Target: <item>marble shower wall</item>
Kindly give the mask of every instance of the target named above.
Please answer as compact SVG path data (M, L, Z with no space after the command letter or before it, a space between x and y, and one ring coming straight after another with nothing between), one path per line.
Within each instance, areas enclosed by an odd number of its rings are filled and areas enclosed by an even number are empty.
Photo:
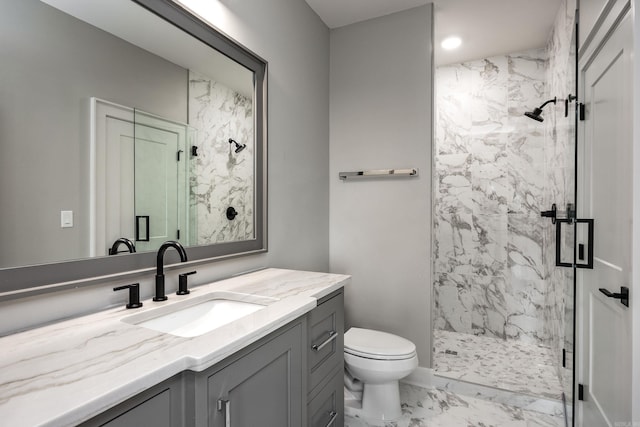
M436 305L433 324L438 329L535 342L547 341L549 332L543 323L546 294L543 249L543 223L539 213L545 205L544 192L545 163L544 126L522 115L540 104L548 94L546 85L548 62L546 48L534 50L441 67L436 70L436 137L435 160L436 170L434 210L435 295Z
M557 361L558 372L562 387L570 403L572 394L574 306L573 269L555 266L555 226L546 221L543 228L546 280L549 292L545 293L544 309L545 327L545 335L549 337L548 343ZM547 166L545 173L544 203L548 210L554 202L560 209L565 210L568 203L575 203L575 110L572 106L569 111L569 117L564 117L564 104L559 104L545 113L545 162ZM549 56L548 81L550 97L567 98L568 94L576 95L576 74L575 67L576 53L575 44L572 40L575 23L576 0L562 0L548 47ZM572 228L563 226L564 234L562 238L564 259L569 262L573 261L573 245ZM562 368L562 348L567 349L566 368Z
M254 234L254 188L253 175L254 167L253 108L252 99L237 92L228 87L190 70L189 75L189 123L198 130L196 137L196 144L199 148L191 178L191 201L196 220L192 234L196 236L197 244L206 244L216 242L228 242L252 238ZM234 152L234 146L228 142L230 137L240 144L247 144L246 149L239 153ZM239 215L233 220L228 220L226 216L227 207L234 207Z

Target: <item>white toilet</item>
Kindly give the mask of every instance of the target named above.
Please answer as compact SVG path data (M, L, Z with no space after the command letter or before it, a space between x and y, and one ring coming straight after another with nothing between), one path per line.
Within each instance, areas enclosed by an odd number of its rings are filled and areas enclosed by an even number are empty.
M415 345L410 341L395 335L379 331L352 327L344 335L345 386L350 395L361 401L361 417L380 420L393 420L398 418L402 415L400 402L398 381L412 372L418 365L418 359Z

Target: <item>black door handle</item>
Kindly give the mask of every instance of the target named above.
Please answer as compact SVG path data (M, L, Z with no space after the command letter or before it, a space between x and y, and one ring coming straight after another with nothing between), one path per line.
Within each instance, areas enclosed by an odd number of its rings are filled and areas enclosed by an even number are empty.
M150 241L149 237L150 231L150 218L147 214L146 216L136 216L135 227L135 241L142 241L146 242ZM145 221L145 233L143 238L140 234L141 229L141 225L140 223L141 219Z
M629 288L627 287L622 286L621 288L621 292L619 293L612 293L606 289L604 288L599 288L599 291L603 293L605 296L616 299L620 299L622 304L626 306L627 307L629 307Z

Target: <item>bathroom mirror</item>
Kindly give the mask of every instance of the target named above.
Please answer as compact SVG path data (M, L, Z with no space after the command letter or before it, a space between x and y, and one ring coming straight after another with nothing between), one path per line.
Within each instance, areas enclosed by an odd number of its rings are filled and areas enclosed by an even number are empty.
M6 297L58 284L154 267L156 249L165 240L179 240L186 248L191 261L266 251L266 62L171 0L23 0L4 3L0 26L3 43L0 52L0 214L0 232L5 241L0 250L0 295ZM134 242L138 252L107 256L113 242L123 236Z

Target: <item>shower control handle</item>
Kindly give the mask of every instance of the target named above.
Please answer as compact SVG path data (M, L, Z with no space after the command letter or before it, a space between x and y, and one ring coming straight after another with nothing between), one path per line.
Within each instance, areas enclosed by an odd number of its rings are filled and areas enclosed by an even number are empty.
M555 224L556 220L557 212L557 208L556 203L552 204L551 210L543 211L541 211L541 217L546 217L551 218L552 224Z
M228 220L233 220L238 214L238 212L233 208L235 207L228 207L226 211L226 216Z

